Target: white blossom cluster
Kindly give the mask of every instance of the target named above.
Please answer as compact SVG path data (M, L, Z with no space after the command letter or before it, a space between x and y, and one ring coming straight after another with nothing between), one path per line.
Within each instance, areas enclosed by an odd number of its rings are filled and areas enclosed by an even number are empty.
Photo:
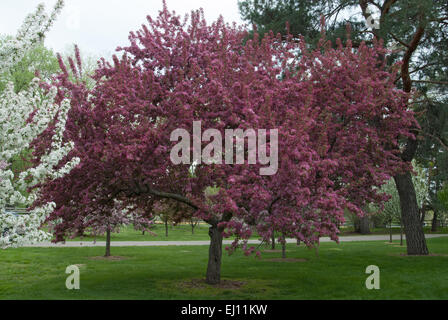
M40 88L38 79L34 79L28 88L19 93L15 92L13 83L8 83L4 91L0 93L0 248L16 247L24 244L46 240L51 235L39 229L42 224L55 207L55 203L49 203L42 207L32 210L30 214L17 216L11 213L6 213L5 206L11 206L22 205L29 206L35 201L38 195L38 190L34 189L31 193L24 192L29 188L50 179L56 179L66 174L79 163L79 159L75 158L66 163L62 168L56 169L61 160L68 154L73 147L72 143L63 142L63 137L67 116L70 106L70 101L65 100L59 105L54 103L57 91L55 87L46 92ZM46 15L43 5L39 5L35 13L28 16L16 37L0 48L0 73L4 72L15 65L38 40L42 38L52 24L63 5L63 1L59 0L50 16ZM50 150L42 156L38 165L17 174L13 172L11 165L15 159L30 149L31 142L43 132L54 121L56 122Z
M15 216L13 214L9 214L2 213L0 221L0 229L2 230L2 234L0 237L0 247L4 249L10 247L17 247L26 244L44 241L48 240L51 235L44 231L39 229L40 225L44 222L47 215L49 213L53 210L55 204L49 203L45 207L34 210L31 214L27 215Z
M51 205L33 210L29 216L18 217L5 213L4 209L6 205L31 205L37 197L37 190L25 195L23 192L29 188L48 179L56 179L66 174L80 162L78 158L72 159L59 169L54 169L73 147L72 143L63 142L63 137L67 115L71 103L65 99L60 106L53 103L56 93L54 87L47 95L40 89L36 78L26 91L16 94L12 85L8 85L4 92L0 96L0 162L11 165L13 158L30 148L30 143L47 128L50 122L57 118L50 151L42 156L38 165L21 172L17 177L9 166L0 171L0 208L1 212L0 227L0 246L19 245L25 242L45 240L45 234L38 228L55 206Z

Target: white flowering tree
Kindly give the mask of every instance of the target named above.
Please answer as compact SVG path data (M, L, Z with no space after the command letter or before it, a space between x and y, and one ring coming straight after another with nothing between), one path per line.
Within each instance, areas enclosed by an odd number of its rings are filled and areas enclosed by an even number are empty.
M59 104L54 103L57 90L52 87L48 92L39 87L39 79L34 79L28 88L20 92L15 92L14 84L6 79L0 79L7 82L5 88L0 94L0 247L5 248L48 239L50 235L39 228L54 207L54 203L49 203L41 207L33 209L29 214L17 216L5 210L6 206L28 206L32 204L38 195L38 189L34 189L29 193L30 188L48 179L53 179L63 176L79 163L79 159L73 159L61 167L57 166L73 147L72 143L63 142L63 137L67 115L70 107L70 102L66 100ZM63 0L58 0L50 16L45 13L44 5L39 5L34 13L30 14L26 19L15 37L11 37L0 47L0 74L7 75L9 70L24 57L28 50L41 43L45 34L53 23L63 6ZM55 124L50 150L40 158L39 164L33 167L25 169L21 172L15 172L11 166L15 159L30 150L30 144L51 124Z

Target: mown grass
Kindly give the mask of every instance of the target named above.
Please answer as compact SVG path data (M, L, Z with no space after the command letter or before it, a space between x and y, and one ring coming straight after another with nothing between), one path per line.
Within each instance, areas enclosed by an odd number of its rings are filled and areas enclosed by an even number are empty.
M135 230L132 225L122 227L118 233L111 233L111 241L186 241L209 240L208 229L208 225L204 223L197 225L194 229L194 233L192 233L192 229L190 225L186 224L180 224L175 226L169 225L168 228L168 237L165 233L165 226L162 224L157 224L152 227L151 230L153 234L146 232L143 235L142 231ZM87 232L83 237L78 237L71 239L67 239L67 241L91 241L95 240L100 241L105 241L106 239L105 235L95 237Z
M223 299L227 300L238 299L448 299L448 237L428 239L429 247L434 256L415 257L401 256L406 250L396 242L392 244L382 241L340 243L322 243L316 256L315 251L293 245L287 245L287 258L307 259L300 262L270 261L281 256L279 252L264 252L261 259L244 256L240 251L230 256L223 254L222 279L242 281L244 285L239 288L222 288L205 285L193 287L188 286L192 279L202 279L205 274L208 246L132 247L112 247L112 254L123 259L117 260L91 259L104 254L104 248L99 247L81 248L23 248L0 251L0 299ZM79 264L81 273L81 290L67 290L65 286L66 277L65 270L67 265ZM367 276L365 272L367 265L378 265L381 273L381 290L367 290L365 286Z

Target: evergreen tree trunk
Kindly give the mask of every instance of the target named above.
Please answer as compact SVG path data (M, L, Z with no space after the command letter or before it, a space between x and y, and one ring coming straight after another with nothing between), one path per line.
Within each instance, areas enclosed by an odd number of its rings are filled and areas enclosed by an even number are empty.
M209 257L207 270L206 275L206 283L211 284L219 284L220 282L221 267L222 257L222 244L223 240L222 231L216 225L212 225L209 229L209 235L211 240L209 250Z
M434 210L433 218L432 220L431 231L433 232L437 232L438 228L438 214L437 210Z
M110 254L111 237L111 232L109 226L106 232L106 248L105 257L110 257L111 253Z
M423 229L419 217L419 213L415 190L412 180L411 172L407 172L404 174L395 176L394 178L397 188L399 194L401 211L401 219L406 237L407 245L407 255L427 255L429 254Z
M401 219L406 237L408 255L428 255L429 253L422 225L419 218L419 210L417 201L415 188L412 180L412 176L410 172L394 176L395 181L400 200L401 214ZM410 63L412 56L417 49L425 33L425 25L420 24L415 32L412 40L404 55L401 66L401 77L403 85L403 91L408 93L412 92L412 81L410 75ZM407 138L406 146L401 155L402 160L410 163L416 155L418 144L418 139ZM417 128L410 131L417 137L419 133Z

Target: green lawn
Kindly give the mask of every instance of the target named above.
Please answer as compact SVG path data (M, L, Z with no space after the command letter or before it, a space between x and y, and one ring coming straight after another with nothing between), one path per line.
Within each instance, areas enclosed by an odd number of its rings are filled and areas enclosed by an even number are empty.
M168 238L165 234L165 226L161 224L156 224L151 230L155 235L150 234L146 232L144 234L140 231L135 230L132 226L123 227L120 232L111 234L111 240L114 241L181 241L204 240L209 240L208 229L208 225L204 223L196 226L194 229L194 234L192 234L191 226L186 224L182 224L175 226L168 226ZM93 241L95 238L87 233L83 238L77 237L73 239L67 239L67 241ZM96 237L96 241L105 241L105 235Z
M152 235L146 232L144 236L141 231L137 231L131 226L127 226L122 228L119 233L114 233L110 236L112 241L182 241L205 240L209 240L208 231L208 225L204 223L196 226L192 235L191 226L187 224L182 224L175 226L168 226L168 238L165 234L165 226L161 224L156 224L151 230L157 235ZM350 236L361 235L358 233L354 233L352 228L348 227L346 228L342 228L340 236ZM95 238L87 233L83 238L77 237L73 239L67 239L67 241L93 241ZM385 228L376 228L371 230L372 234L378 235L379 234L389 234L389 229ZM434 233L448 233L448 228L439 228L439 231ZM105 241L105 236L100 236L96 237L96 241ZM400 234L400 229L398 228L393 228L393 234ZM425 227L425 233L432 234L429 227ZM259 239L258 235L254 234L251 239Z
M23 248L0 251L0 299L448 299L448 237L427 240L430 251L440 255L421 257L400 256L406 251L396 243L388 245L385 241L343 243L339 245L332 243L323 243L320 247L318 256L311 250L291 244L287 248L288 258L307 259L303 261L289 262L268 260L281 256L278 252L263 253L262 258L246 257L240 252L230 256L224 254L222 270L223 279L243 281L243 286L238 288L220 288L209 286L190 287L191 280L203 278L206 269L208 247L113 247L111 253L124 259L115 261L91 258L103 255L105 248ZM81 275L81 289L69 291L65 287L65 267L75 264L80 265ZM364 287L367 276L364 271L368 265L377 265L381 272L381 290L368 290Z

